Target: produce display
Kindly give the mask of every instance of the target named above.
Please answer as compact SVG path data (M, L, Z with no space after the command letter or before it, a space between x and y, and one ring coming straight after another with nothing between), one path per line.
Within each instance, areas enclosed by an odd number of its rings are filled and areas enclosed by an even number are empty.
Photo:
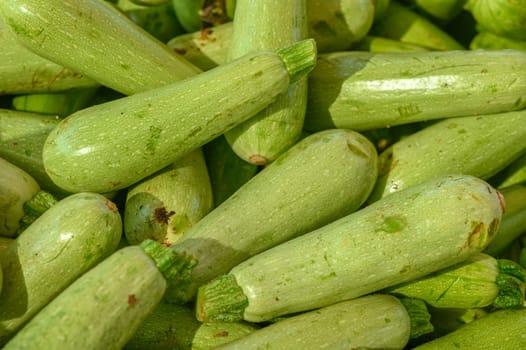
M0 5L0 301L0 350L52 350L367 349L388 350L460 349L517 350L526 347L526 0L1 0Z

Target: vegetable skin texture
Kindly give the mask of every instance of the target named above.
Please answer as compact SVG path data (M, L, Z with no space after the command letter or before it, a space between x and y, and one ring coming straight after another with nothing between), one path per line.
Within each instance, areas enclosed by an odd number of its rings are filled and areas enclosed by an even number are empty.
M40 0L14 0L0 2L0 15L22 44L37 54L58 64L83 74L100 83L124 94L131 94L171 83L198 74L200 70L177 55L134 23L110 4L105 1L93 0L49 0L44 3Z
M254 255L299 235L315 229L356 210L363 204L376 180L377 161L374 146L363 136L353 131L336 129L321 132L308 136L287 151L275 161L257 174L230 197L196 224L171 248L179 254L196 260L197 266L191 271L192 283L186 291L182 283L168 288L167 297L171 300L194 297L196 287L229 270L237 264Z
M44 165L47 173L57 185L72 192L86 191L107 192L127 187L158 171L257 113L288 88L289 83L309 72L315 62L316 56L314 42L309 39L277 52L260 52L248 55L222 66L176 83L81 110L64 119L49 135L43 149Z
M313 131L330 128L348 128L359 131L387 127L395 125L446 118L498 113L524 109L526 105L526 52L511 50L472 50L441 52L372 53L356 52L340 52L320 55L316 67L309 76L309 93L305 126L306 130Z
M478 24L483 28L497 35L509 38L515 40L526 40L526 0L468 0L465 7L473 16Z
M325 306L340 301L354 298L421 277L465 260L470 256L483 250L494 236L501 220L503 209L499 194L485 182L474 177L463 175L452 175L433 179L396 193L321 228L272 248L244 261L232 269L228 274L218 278L199 288L197 299L196 313L199 320L234 320L242 318L250 322L261 322L278 316ZM225 284L229 290L220 287L221 278L229 278L232 282ZM229 307L230 303L241 301L244 296L246 303L239 302L240 307ZM372 274L371 266L375 267Z
M149 256L139 246L128 246L117 251L75 281L44 308L21 330L6 345L3 349L47 349L66 350L73 349L94 350L99 349L114 350L121 349L132 336L141 323L161 300L166 287L166 282L163 276Z
M237 340L216 348L217 350L268 349L276 350L301 349L403 349L409 340L410 326L410 320L405 308L398 299L390 295L376 294L338 303L291 317L265 327Z
M101 195L92 193L79 193L64 198L45 212L24 231L0 256L5 273L3 291L0 300L0 345L6 344L7 340L48 303L81 275L108 256L117 248L122 232L121 218L114 204Z

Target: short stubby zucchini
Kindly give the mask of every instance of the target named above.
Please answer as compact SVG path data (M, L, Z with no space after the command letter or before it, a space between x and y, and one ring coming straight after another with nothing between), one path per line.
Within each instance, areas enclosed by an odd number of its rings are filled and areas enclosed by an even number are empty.
M254 115L274 100L276 96L288 89L289 84L305 76L312 68L316 60L315 42L311 39L307 39L276 52L264 51L244 56L229 63L182 81L84 109L65 118L49 135L43 149L44 166L51 179L59 186L72 192L88 191L97 192L108 192L127 187L163 168Z
M77 278L109 255L116 249L122 234L122 223L116 205L101 195L92 193L78 193L65 198L54 205L28 227L19 237L6 247L0 255L1 264L4 270L4 282L0 305L0 345L3 344L41 309Z
M309 76L309 96L305 121L305 128L310 131L334 127L358 130L366 130L420 121L445 118L496 113L522 109L526 107L526 52L515 50L485 50L467 51L458 50L441 52L432 51L385 53L371 53L354 51L338 52L320 55L316 67Z
M497 191L480 179L465 175L451 175L434 179L388 196L358 211L311 232L270 249L240 263L228 273L199 288L197 299L196 313L199 320L212 320L219 316L221 320L233 320L243 317L246 321L257 322L266 321L274 317L329 305L336 302L354 298L414 279L465 260L486 247L497 231L503 210L501 198Z

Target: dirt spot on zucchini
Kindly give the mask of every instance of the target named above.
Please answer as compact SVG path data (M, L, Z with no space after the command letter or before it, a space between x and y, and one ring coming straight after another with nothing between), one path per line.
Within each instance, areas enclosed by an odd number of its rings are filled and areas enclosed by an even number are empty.
M159 207L154 210L154 219L159 223L164 224L168 224L169 218L175 214L175 212L173 211L169 211L164 207Z
M115 203L114 203L108 199L106 199L105 202L106 207L109 209L110 209L110 211L114 212L114 213L118 211L118 209Z
M225 330L225 331L218 332L213 334L213 337L218 338L223 337L227 337L229 335L228 331Z
M128 305L132 308L134 308L135 307L137 302L137 298L136 298L135 294L129 294L128 297Z

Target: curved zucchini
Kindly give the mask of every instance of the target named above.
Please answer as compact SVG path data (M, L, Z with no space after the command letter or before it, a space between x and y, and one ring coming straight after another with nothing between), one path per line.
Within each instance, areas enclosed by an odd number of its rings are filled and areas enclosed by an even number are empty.
M3 349L16 349L95 350L99 349L112 350L121 349L132 336L142 322L160 302L166 287L166 281L152 259L139 246L131 246L120 249L80 277L54 299L8 342Z
M365 130L421 121L445 118L496 113L520 110L526 107L526 77L523 73L526 68L526 53L522 51L506 50L486 51L482 50L470 51L457 51L433 52L381 53L344 52L320 55L317 65L309 76L309 94L305 124L306 130L317 130L336 127L357 130Z
M203 154L200 148L185 156L175 163L129 189L126 198L124 214L124 231L127 241L131 244L138 244L147 239L155 240L168 246L173 244L192 226L210 211L213 207L213 195Z
M191 271L192 282L180 281L177 285L169 286L166 297L175 301L186 300L194 296L196 287L229 270L247 258L290 239L326 224L356 210L363 204L375 182L377 162L376 151L371 143L363 136L353 131L336 129L313 134L300 141L271 164L256 175L231 196L191 228L171 249L180 254L196 260L197 264Z
M198 74L200 70L170 50L143 30L110 4L104 1L49 0L44 3L40 0L0 1L0 15L4 21L14 32L18 40L32 51L56 63L85 75L108 87L125 94L131 94L168 84Z
M526 139L526 110L482 116L447 119L427 127L395 143L380 154L379 159L379 173L378 180L369 201L373 201L397 191L404 189L437 176L452 174L468 174L486 180L508 165L526 150L526 143L522 140Z
M463 261L486 247L497 231L503 210L499 194L482 180L469 176L459 175L442 177L411 187L383 199L319 229L279 245L242 262L228 273L199 288L197 299L196 313L199 320L224 320L232 321L242 318L250 322L261 322L278 316L325 306L341 301L358 297L401 283L415 279Z
M10 237L14 237L18 235L20 226L20 222L24 215L24 203L30 200L40 189L38 183L28 174L25 171L5 160L0 157L0 236Z
M127 187L158 171L257 113L275 99L277 95L286 91L290 83L299 79L311 70L316 58L315 44L311 38L276 52L265 51L252 54L185 80L81 110L64 119L49 135L43 149L44 166L51 179L59 186L72 192L86 191L99 192L108 192Z
M4 344L33 316L73 281L113 252L117 247L122 231L120 216L115 205L100 194L80 193L63 199L49 209L26 229L0 256L1 263L4 270L4 283L2 295L0 299L0 345Z
M290 85L287 91L280 94L275 101L253 117L225 133L226 139L234 151L239 157L252 164L259 165L265 165L273 161L282 153L298 141L303 127L307 99L307 79L306 77ZM233 35L229 52L229 59L234 59L251 52L262 50L273 50L291 45L308 37L307 27L306 0L270 0L264 1L236 0L236 15L233 22Z
M410 318L405 308L397 298L389 295L376 294L338 303L313 311L294 316L265 327L237 340L216 348L221 350L268 349L393 349L403 350L409 340L410 330Z

